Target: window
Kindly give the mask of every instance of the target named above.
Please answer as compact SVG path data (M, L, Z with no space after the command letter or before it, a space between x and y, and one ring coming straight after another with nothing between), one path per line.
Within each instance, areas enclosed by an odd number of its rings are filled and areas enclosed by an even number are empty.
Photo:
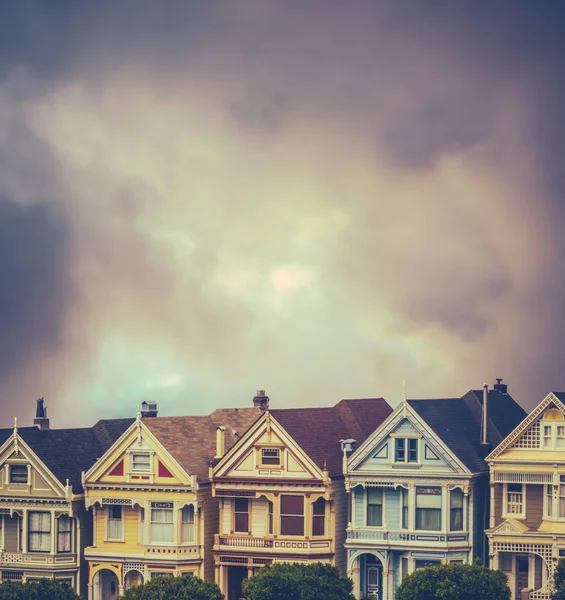
M261 448L261 465L266 466L281 466L281 456L279 448Z
M71 552L71 519L68 515L63 515L58 519L57 526L58 524L57 543L57 552Z
M408 529L408 510L409 490L405 489L406 488L401 488L401 525L402 529Z
M544 516L550 519L555 520L560 520L565 519L565 485L560 483L559 488L559 500L557 510L557 514L554 514L553 505L553 485L547 485L545 492L546 496L545 503L546 508Z
M273 534L274 512L274 506L273 502L269 501L268 502L268 533L272 535Z
M184 506L182 510L181 517L181 541L185 543L190 543L194 542L194 508L191 504L190 506Z
M287 535L304 536L304 496L285 495L281 495L280 499L281 525L281 535Z
M245 533L249 533L249 500L246 498L235 498L234 503L234 532Z
M502 571L508 572L512 572L512 561L513 555L508 552L502 552L499 556L499 560L500 566Z
M522 516L524 512L524 501L523 484L506 484L506 515Z
M314 502L312 506L312 536L323 536L325 533L325 513L326 503L324 498L320 498Z
M151 472L151 455L146 453L133 453L132 456L132 470L139 472Z
M556 409L551 409L545 413L541 422L541 436L542 448L547 449L565 449L565 425L563 413Z
M367 513L366 522L367 526L381 527L383 523L383 492L382 488L367 488Z
M150 538L152 543L170 543L175 541L174 528L173 502L151 502L150 529Z
M108 507L107 517L108 515L107 526L107 540L122 541L123 539L123 529L122 506L118 505L113 505Z
M9 466L10 472L10 483L17 483L28 484L28 465L18 465L14 464Z
M462 490L458 489L455 489L450 492L450 531L463 531L463 507L464 495Z
M28 516L28 537L29 539L28 548L30 552L51 552L51 513L45 512L30 512Z
M441 502L441 497L442 490L438 487L416 487L416 529L437 531L441 531L441 511L442 507Z
M140 543L145 543L145 536L146 538L145 529L145 508L141 507L139 507L139 524L138 539Z
M418 438L395 438L395 462L412 463L418 463Z

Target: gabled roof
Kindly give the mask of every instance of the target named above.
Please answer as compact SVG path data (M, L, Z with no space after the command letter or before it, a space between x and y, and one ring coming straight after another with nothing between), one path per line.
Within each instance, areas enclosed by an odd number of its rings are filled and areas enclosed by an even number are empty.
M257 408L219 409L207 416L150 417L142 419L143 423L170 454L189 475L196 475L199 483L209 479L209 465L216 452L216 427L225 426L225 451L229 450L239 438L262 414Z
M480 443L481 437L482 392L472 390L461 398L408 400L409 404L470 471L475 473L487 471L488 467L484 460L485 453ZM526 413L509 394L502 393L497 390L489 390L488 401L488 440L490 447L496 446L504 437L503 432L512 431L525 417Z
M270 411L273 416L317 465L322 470L326 464L330 477L342 475L342 462L343 456L340 444L341 439L353 438L360 444L392 413L392 409L383 398L371 398L367 399L346 399L331 407L306 408L298 409L275 409Z
M82 493L81 472L89 469L94 463L131 423L133 419L100 420L94 427L86 428L41 430L36 427L23 427L17 429L18 434L27 444L64 487L68 479L74 493ZM0 446L12 436L14 429L0 429Z

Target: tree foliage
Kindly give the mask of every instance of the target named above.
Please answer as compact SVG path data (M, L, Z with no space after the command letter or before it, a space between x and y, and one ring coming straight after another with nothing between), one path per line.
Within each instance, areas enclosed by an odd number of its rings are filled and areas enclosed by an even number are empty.
M557 564L556 569L553 576L554 592L552 596L553 600L565 600L565 559L560 559Z
M259 570L257 574L243 582L243 596L248 600L354 600L352 593L352 582L348 579L341 578L336 568L330 565L319 563L310 564L290 563L280 563L273 565L268 565Z
M80 600L79 596L67 585L63 585L52 579L44 578L39 581L26 583L10 581L4 581L0 586L0 600Z
M196 577L192 577L182 576L178 577L170 576L157 577L141 585L132 587L127 590L123 597L126 600L223 600L223 596L218 586Z
M478 559L471 565L456 564L452 563L418 570L406 577L398 588L395 596L396 600L510 600L511 592L508 586L506 576L501 571L488 569Z

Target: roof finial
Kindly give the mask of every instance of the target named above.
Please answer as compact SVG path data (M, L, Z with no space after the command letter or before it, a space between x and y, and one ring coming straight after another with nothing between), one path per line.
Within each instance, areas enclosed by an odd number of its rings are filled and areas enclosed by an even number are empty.
M405 403L407 402L406 389L406 380L403 380L403 402Z
M137 413L136 417L137 421L139 421L141 417L141 405L139 404L137 404Z
M14 420L14 432L13 430L14 435L17 434L18 431L17 426L17 417L15 417Z

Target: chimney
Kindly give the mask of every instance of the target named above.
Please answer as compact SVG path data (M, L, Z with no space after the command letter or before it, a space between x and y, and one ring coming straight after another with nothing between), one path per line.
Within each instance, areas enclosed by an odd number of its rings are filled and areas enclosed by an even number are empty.
M483 387L483 399L482 414L481 437L481 445L488 445L488 393L488 385L486 382Z
M218 426L216 429L216 453L215 458L217 459L222 458L225 452L225 434L226 426Z
M44 398L40 398L36 400L36 415L34 419L34 423L41 431L50 429L49 419L47 417L47 409L44 405Z
M141 405L141 418L153 417L157 417L158 413L157 403L153 401L144 401Z
M352 439L347 439L343 440L340 440L341 451L344 453L353 452L356 448L356 440Z
M260 409L262 413L266 411L270 408L269 407L270 398L266 395L265 390L258 390L256 395L253 399L253 406Z
M501 378L496 378L497 383L494 385L494 389L498 391L503 394L507 394L507 386L508 385L500 383L504 380Z

